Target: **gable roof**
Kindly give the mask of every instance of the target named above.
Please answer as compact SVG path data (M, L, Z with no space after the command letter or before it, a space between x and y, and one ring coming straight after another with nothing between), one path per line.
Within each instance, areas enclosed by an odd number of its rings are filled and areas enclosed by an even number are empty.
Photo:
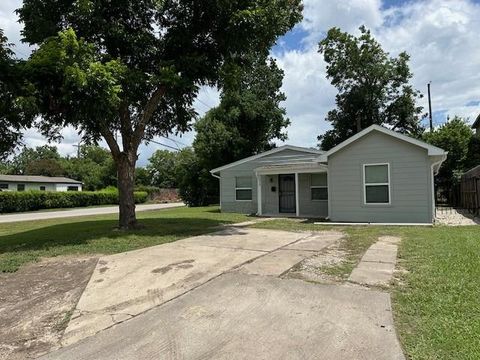
M0 175L0 181L9 182L32 183L56 183L79 184L83 182L64 177L58 177L40 176L18 175Z
M363 130L334 147L320 156L316 161L322 162L326 162L329 156L335 153L368 134L373 131L377 131L384 134L388 135L416 146L423 148L427 150L429 156L446 155L447 153L442 149L424 142L405 135L375 124Z
M255 155L239 160L211 170L210 173L214 174L224 170L241 164L247 162L269 155L285 150L291 150L320 155L325 152L311 148L307 148L289 145L284 145L277 148L272 149Z

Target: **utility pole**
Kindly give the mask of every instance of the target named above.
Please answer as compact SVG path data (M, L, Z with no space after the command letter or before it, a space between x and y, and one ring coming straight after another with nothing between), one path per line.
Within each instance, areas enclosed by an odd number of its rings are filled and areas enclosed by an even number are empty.
M78 160L80 158L81 146L81 139L78 144L79 145L74 145L72 146L77 148L77 156Z
M428 96L429 112L429 116L430 132L433 132L433 124L432 109L431 100L431 96L430 87L431 83L430 81L427 85L428 92Z

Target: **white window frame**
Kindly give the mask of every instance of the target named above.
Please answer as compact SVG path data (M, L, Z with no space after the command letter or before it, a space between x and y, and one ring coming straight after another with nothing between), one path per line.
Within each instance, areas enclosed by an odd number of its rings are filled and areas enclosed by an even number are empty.
M328 202L328 174L327 177L327 186L318 186L312 185L312 174L310 174L310 200L316 202ZM316 189L317 188L323 188L327 189L327 199L313 199L312 196L312 189Z
M368 206L372 205L373 206L382 206L391 205L391 182L390 167L390 163L371 163L367 164L363 164L363 201L364 205ZM388 178L388 182L386 183L366 183L366 167L369 166L379 166L382 165L387 165ZM374 203L371 202L367 203L366 194L366 190L367 186L387 186L388 188L388 202Z
M235 184L235 201L242 202L249 202L253 201L253 186L251 187L237 187L237 180L236 182L237 177L249 177L247 176L237 176L234 178ZM250 200L244 199L237 199L237 190L250 190L252 195ZM253 185L253 181L252 179L252 183Z

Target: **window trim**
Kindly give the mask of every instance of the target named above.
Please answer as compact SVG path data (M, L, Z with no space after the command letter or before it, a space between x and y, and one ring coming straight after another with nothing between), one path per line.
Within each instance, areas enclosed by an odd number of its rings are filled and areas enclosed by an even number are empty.
M363 204L367 206L371 206L369 205L376 206L384 206L391 205L391 180L390 163L369 163L367 164L363 164L362 169L363 167ZM388 181L387 183L366 183L366 167L369 166L379 166L381 165L387 165ZM377 203L367 202L366 195L366 190L367 186L387 186L388 188L388 202L383 202Z
M235 182L235 201L240 202L252 202L253 200L253 179L252 182L252 186L250 187L237 187L237 178L240 177L249 177L247 176L235 176L234 180ZM237 199L237 190L250 190L251 192L251 199Z
M328 192L328 176L327 172L325 172L327 175L327 184L326 186L322 185L312 185L312 174L310 174L310 201L319 202L328 202L328 197L329 199ZM312 189L316 189L314 188L323 188L327 189L327 199L313 199L312 196ZM323 173L322 171L320 174Z

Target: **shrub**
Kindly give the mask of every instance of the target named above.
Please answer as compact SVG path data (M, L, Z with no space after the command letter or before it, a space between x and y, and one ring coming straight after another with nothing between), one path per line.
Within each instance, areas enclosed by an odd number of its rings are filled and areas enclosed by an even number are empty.
M31 211L43 209L62 208L80 207L118 204L118 191L78 192L55 192L33 191L25 191L23 192L0 192L0 213L5 213ZM149 195L145 192L134 192L135 203L144 203Z

